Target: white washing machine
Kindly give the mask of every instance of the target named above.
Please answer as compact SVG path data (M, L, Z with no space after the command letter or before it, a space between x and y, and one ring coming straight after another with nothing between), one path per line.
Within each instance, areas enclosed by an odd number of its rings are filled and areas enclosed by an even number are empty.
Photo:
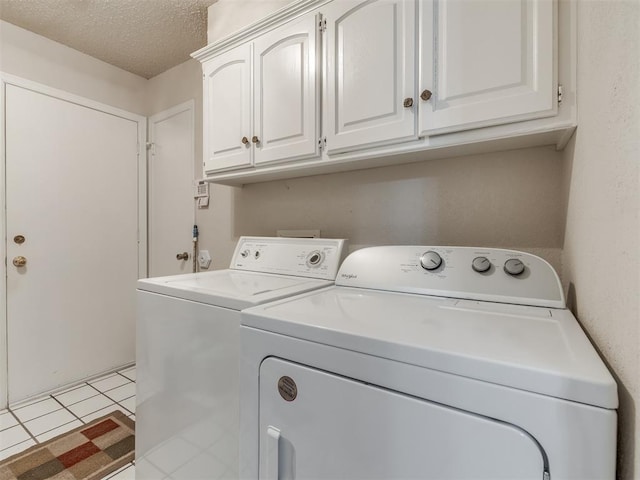
M559 280L549 263L530 254L500 249L402 246L366 248L353 253L342 263L335 286L242 311L241 335L241 478L267 479L290 478L303 479L576 480L615 480L617 387L613 379L566 305Z
M242 237L237 244L229 269L216 271L140 280L138 284L136 427L136 479L163 479L184 480L238 478L238 394L240 309L332 285L345 250L345 240Z

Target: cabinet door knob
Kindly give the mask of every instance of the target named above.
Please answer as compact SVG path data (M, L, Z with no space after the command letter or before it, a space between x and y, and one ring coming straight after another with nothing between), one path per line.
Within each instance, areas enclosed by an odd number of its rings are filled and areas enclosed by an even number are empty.
M248 138L245 136L243 136L241 142L245 145L247 145L249 142Z
M432 94L431 90L425 89L421 94L420 96L422 100L427 101L431 98Z
M254 143L259 143L259 138L257 136L253 136L251 141Z
M179 260L188 260L189 256L190 255L186 252L182 252L184 253L179 253L176 255L176 259Z
M403 105L405 108L409 108L413 106L413 99L411 98L405 98L403 104Z

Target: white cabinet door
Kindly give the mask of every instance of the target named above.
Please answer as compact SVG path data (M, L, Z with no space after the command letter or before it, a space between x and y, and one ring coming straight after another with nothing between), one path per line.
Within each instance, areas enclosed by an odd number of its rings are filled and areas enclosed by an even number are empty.
M415 57L417 6L415 0L340 0L327 5L323 10L327 20L327 100L325 108L327 147L330 153L345 151L407 140L416 137ZM412 99L413 107L404 107L404 99Z
M204 77L203 93L204 99L204 174L234 168L251 166L252 160L250 139L252 134L251 115L251 44L243 44L208 61L203 65Z
M254 43L254 130L252 135L257 137L255 145L255 164L314 157L319 155L319 118L318 43L319 29L317 23L319 17L308 13L302 20L286 25L258 38Z
M431 97L427 100L420 98L420 135L449 132L553 115L557 112L556 92L554 19L555 5L552 0L445 0L424 0L419 3L421 8L420 49L420 92L431 91Z
M535 439L522 429L509 424L299 365L272 357L263 361L260 367L259 385L260 451L259 455L260 479L294 478L299 479L369 479L492 480L540 480L549 469L544 452Z

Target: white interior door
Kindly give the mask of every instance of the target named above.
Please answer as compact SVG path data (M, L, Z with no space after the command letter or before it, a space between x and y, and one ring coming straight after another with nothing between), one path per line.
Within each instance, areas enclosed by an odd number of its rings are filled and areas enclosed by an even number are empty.
M151 117L149 127L151 148L149 154L148 174L149 178L149 272L150 277L188 273L192 271L192 230L195 220L194 203L194 101L189 101ZM188 260L177 260L176 254L186 252L189 256Z
M135 281L146 274L146 233L144 228L146 224L144 156L140 155L146 129L145 118L49 89L24 83L30 86L5 85L5 116L7 301L8 399L11 403L134 361L135 331ZM25 266L14 266L21 256L26 260Z

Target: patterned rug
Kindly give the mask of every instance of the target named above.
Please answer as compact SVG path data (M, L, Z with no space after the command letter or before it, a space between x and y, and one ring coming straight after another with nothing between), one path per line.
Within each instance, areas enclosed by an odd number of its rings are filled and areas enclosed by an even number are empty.
M120 411L117 410L82 426L33 447L0 462L0 480L97 480L116 470L134 459L135 423Z

